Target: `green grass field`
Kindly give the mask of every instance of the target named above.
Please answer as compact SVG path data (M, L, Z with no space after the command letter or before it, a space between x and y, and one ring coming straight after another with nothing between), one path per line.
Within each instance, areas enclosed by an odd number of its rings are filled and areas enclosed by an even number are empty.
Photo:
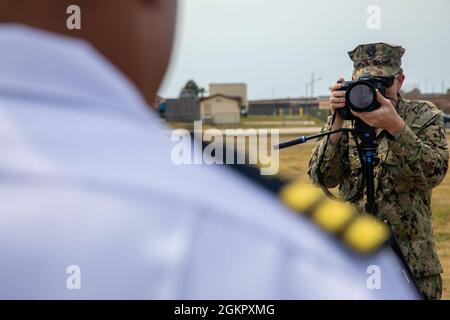
M450 172L441 184L433 190L432 199L433 224L434 234L438 252L444 272L443 277L444 282L443 299L450 299L450 195ZM280 166L279 175L290 179L294 178L305 182L309 180L306 173L308 163L314 143L310 142L305 144L280 150ZM279 140L288 140L295 137L283 136ZM449 142L450 144L450 137L448 137Z

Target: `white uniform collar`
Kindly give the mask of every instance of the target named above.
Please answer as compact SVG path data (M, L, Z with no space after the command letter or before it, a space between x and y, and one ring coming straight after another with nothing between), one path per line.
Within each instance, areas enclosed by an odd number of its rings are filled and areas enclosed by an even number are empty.
M37 101L58 101L82 108L106 108L111 111L118 111L140 115L150 113L143 98L131 82L88 43L77 38L73 38L60 35L18 24L0 24L0 97L23 98L33 99Z

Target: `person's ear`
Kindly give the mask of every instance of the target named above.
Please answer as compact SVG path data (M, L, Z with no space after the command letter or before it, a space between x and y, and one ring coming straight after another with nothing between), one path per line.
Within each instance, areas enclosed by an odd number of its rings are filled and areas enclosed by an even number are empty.
M397 77L397 91L400 91L404 82L404 81L406 78L404 74L403 73Z

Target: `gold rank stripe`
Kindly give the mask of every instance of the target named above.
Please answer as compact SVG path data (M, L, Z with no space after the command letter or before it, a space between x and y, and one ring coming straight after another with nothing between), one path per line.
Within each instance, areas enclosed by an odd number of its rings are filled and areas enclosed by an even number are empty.
M372 253L382 246L390 237L390 230L388 226L371 215L364 214L360 214L348 227L343 234L342 237L344 241L348 246L361 253Z
M371 215L361 214L351 205L345 202L335 201L328 198L323 194L322 190L311 185L297 182L292 182L283 187L279 194L280 198L287 206L295 211L306 215L323 230L338 237L351 249L361 254L371 254L381 247L390 238L390 232L389 227Z
M284 185L279 194L281 199L287 206L296 211L302 213L308 214L313 211L316 206L323 201L326 197L320 189L312 187L311 185L306 185L295 181Z

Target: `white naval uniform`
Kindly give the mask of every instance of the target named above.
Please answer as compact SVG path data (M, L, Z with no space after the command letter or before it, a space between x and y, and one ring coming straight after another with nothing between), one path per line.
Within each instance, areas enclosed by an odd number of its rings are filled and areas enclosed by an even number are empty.
M307 220L284 207L276 197L224 167L177 165L172 163L170 156L173 145L169 132L151 112L133 85L114 67L86 42L14 24L2 24L0 32L0 298L39 299L133 299L219 299L224 298L247 299L354 299L408 299L417 297L404 283L397 270L398 261L389 251L382 251L370 258L357 258ZM378 265L381 271L381 289L367 289L368 265ZM80 289L73 288L70 266L76 266Z

